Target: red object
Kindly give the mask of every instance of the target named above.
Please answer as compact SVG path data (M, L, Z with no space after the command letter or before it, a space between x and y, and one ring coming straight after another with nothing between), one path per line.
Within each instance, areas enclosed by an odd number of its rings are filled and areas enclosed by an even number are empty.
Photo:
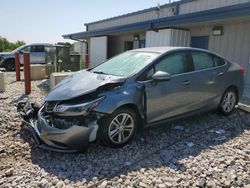
M87 53L85 56L85 68L89 68L89 55Z
M245 73L245 68L244 67L240 67L240 71L241 73Z
M30 71L30 53L26 52L24 54L24 74L25 90L25 94L28 95L31 93L31 86Z
M15 65L16 77L16 81L20 81L20 64L19 53L17 53L19 52L15 53Z

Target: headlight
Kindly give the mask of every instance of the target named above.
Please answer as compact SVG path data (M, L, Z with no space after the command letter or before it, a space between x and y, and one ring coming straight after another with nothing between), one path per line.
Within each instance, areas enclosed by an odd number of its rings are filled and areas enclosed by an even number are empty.
M104 96L95 100L88 102L80 104L73 105L67 104L59 104L54 107L53 112L54 113L59 116L84 116L86 115L93 109L102 102L105 97Z

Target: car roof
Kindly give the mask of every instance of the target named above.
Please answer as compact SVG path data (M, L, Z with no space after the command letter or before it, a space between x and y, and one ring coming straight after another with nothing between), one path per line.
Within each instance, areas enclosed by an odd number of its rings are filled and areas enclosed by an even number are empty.
M141 52L148 52L155 53L164 54L168 52L175 51L183 50L187 50L202 51L202 52L211 53L210 51L205 50L196 48L186 47L151 47L149 48L143 48L132 50L130 51Z
M40 45L49 46L53 46L53 44L45 43L30 43L32 44L27 44L27 46Z

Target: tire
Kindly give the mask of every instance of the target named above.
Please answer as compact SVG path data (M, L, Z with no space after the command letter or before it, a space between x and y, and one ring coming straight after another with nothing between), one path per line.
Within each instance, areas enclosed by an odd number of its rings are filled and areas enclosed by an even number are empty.
M226 90L223 95L220 102L219 107L219 112L223 115L227 116L231 114L235 109L236 104L237 106L238 101L238 97L237 93L234 88L230 88Z
M100 129L99 133L99 137L101 141L101 144L115 148L123 147L125 145L129 142L130 142L134 135L137 129L138 125L138 118L135 112L129 108L120 108L114 112L109 116L101 120L99 124Z
M11 60L7 60L4 65L6 71L14 71L15 69L15 60L9 59Z

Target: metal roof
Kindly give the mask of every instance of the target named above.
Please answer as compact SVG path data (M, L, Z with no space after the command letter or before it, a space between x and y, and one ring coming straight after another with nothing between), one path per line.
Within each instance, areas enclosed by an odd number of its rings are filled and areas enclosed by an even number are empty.
M191 13L162 18L151 20L130 24L101 29L99 30L89 31L63 35L64 38L73 39L84 39L92 37L107 35L117 34L125 32L141 31L146 30L158 30L156 29L175 27L185 24L195 23L199 22L212 21L220 19L224 19L232 17L246 16L250 16L250 3L244 3L240 4L234 5L202 11Z
M100 23L113 20L119 18L120 18L136 15L152 11L156 9L157 8L159 7L156 6L154 7L153 7L142 10L130 13L117 16L101 20L87 23L83 24L86 26L93 24ZM180 0L175 2L164 4L165 5L160 5L160 8L164 8L178 5L194 1L197 1L195 0Z

